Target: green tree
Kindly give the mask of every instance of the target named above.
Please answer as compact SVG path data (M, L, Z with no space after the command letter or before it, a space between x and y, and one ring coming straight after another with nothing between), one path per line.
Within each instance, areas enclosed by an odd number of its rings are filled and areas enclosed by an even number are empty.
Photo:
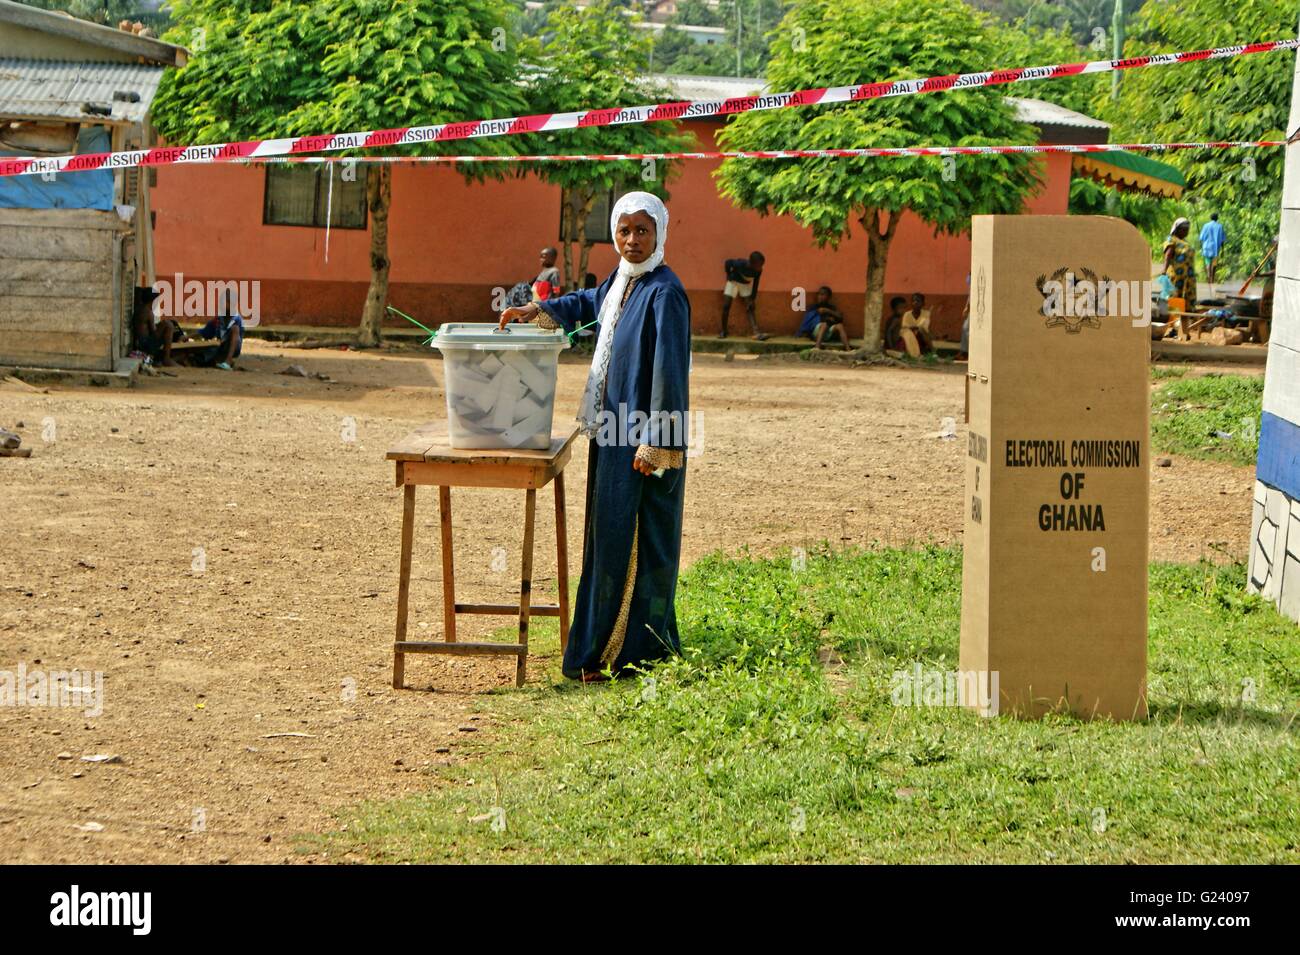
M712 5L695 0L680 4L667 29L660 33L654 48L653 65L657 71L696 75L762 75L768 61L770 40L789 3L784 0L724 0ZM723 43L701 44L689 38L682 28L688 25L724 27L727 31Z
M1004 68L1051 65L1103 58L1110 56L1109 47L1104 52L1080 46L1066 29L1037 29L1021 20L1010 25L992 24L989 31L995 52L991 67ZM1102 74L1089 74L1050 80L1036 80L1006 89L1008 95L1039 99L1057 104L1087 115L1095 115L1110 88L1109 76Z
M1115 0L969 0L972 6L990 14L1009 24L1021 24L1030 29L1053 31L1067 30L1080 44L1085 44L1097 51L1090 59L1110 58L1110 39ZM1130 14L1143 4L1143 0L1124 0L1126 13Z
M154 123L168 141L196 145L238 140L360 130L377 130L477 118L497 118L520 114L525 104L515 82L515 53L503 0L322 0L273 4L260 0L176 0L174 37L178 43L200 34L204 42L184 69L166 72L153 109ZM377 344L387 301L389 268L388 223L392 192L391 164L368 166L371 280L360 324L360 343ZM464 140L396 148L401 153L454 154L464 149ZM515 151L515 137L473 139L475 152L504 154ZM469 165L460 169L467 178L501 173Z
M903 212L910 210L940 233L966 232L973 213L1016 213L1041 182L1037 160L1026 155L989 155L944 162L934 157L804 160L727 160L716 173L721 192L740 206L791 217L811 229L816 243L835 247L857 221L868 237L863 350L879 351L886 263ZM802 0L794 5L778 32L767 77L772 89L788 90L976 71L989 65L994 45L980 15L957 0ZM1031 143L1035 138L996 89L972 89L819 107L753 112L739 115L720 135L725 149L842 148Z
M1130 71L1120 88L1120 99L1103 117L1112 123L1113 140L1147 142L1286 139L1295 55L1278 52ZM1221 275L1246 272L1266 253L1278 228L1284 155L1283 149L1204 150L1163 153L1159 158L1179 167L1189 182L1182 201L1194 222L1193 237L1211 212L1218 212L1228 231L1229 242L1219 269ZM1296 36L1298 11L1295 0L1181 0L1176 4L1150 0L1131 23L1127 55L1226 46L1245 40L1279 39ZM1147 233L1156 244L1163 242L1169 223Z
M550 13L540 41L527 43L523 56L537 64L527 89L531 112L541 113L570 112L588 108L633 106L673 100L671 92L646 83L641 72L649 53L651 38L631 25L636 19L626 15L618 0L596 0L584 10L559 6ZM584 225L598 197L618 189L641 189L663 195L665 183L675 164L663 160L640 162L540 162L528 169L562 190L562 280L567 288L577 288L586 274L592 240L588 239ZM678 131L671 122L618 125L559 131L530 137L529 150L539 153L651 153L690 150L694 137Z
M701 0L686 0L677 6L677 12L674 16L672 22L700 26L722 26L723 16L721 12L722 4L715 4L711 6Z

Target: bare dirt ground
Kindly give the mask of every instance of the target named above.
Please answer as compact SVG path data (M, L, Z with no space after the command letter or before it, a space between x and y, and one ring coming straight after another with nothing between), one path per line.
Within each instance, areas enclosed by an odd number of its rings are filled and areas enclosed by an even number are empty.
M31 459L0 459L0 669L104 671L104 712L33 706L0 707L0 862L219 862L331 861L293 836L334 828L333 810L430 788L441 766L468 757L491 729L474 711L477 695L512 684L513 663L480 658L410 657L405 692L389 687L401 503L385 448L420 423L445 416L441 364L416 353L309 351L251 342L237 372L179 368L177 377L146 378L132 391L50 386L48 394L0 385L0 425L21 428ZM963 440L939 440L942 417L962 418L963 377L955 373L696 355L692 404L703 416L703 454L689 465L684 563L715 549L765 551L823 540L845 546L961 538ZM1153 470L1152 557L1173 560L1246 554L1253 471L1177 458L1172 468ZM455 493L458 598L490 602L517 595L522 501L517 491L466 490ZM423 488L418 505L411 613L412 634L441 637L436 497ZM549 489L540 496L535 593L554 599L553 523ZM568 470L570 552L575 578L580 559L586 452L580 446ZM577 406L586 367L562 364L557 424ZM485 634L507 621L475 617L460 623L463 639ZM278 375L291 362L334 377L334 383ZM533 655L529 678L543 679L555 657ZM117 764L84 762L93 753L121 756Z

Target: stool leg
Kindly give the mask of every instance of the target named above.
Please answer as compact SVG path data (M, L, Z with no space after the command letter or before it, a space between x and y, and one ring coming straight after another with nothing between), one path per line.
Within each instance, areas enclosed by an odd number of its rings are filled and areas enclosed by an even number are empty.
M531 595L531 582L534 542L534 526L536 495L536 490L531 488L526 491L525 517L522 559L519 628L519 642L523 648L517 657L516 686L523 686L525 682Z
M454 586L454 568L451 505L451 488L447 486L439 486L439 505L441 532L441 553L443 578L444 632L446 642L456 642L456 620Z
M565 492L562 471L554 478L556 543L557 553L557 574L560 644L562 654L567 648L569 629L569 584L568 580L566 511Z
M395 641L400 643L406 640L408 616L409 589L412 554L415 494L415 485L405 485L404 490L403 517L400 552L399 584ZM394 647L393 687L399 689L404 687L404 652Z

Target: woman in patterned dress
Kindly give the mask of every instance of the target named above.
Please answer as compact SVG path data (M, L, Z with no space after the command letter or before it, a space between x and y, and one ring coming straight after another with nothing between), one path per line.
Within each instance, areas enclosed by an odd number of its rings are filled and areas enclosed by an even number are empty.
M1190 231L1190 223L1188 219L1179 217L1174 223L1164 247L1164 260L1165 272L1173 286L1172 297L1184 298L1185 306L1188 310L1197 303L1197 289L1194 263L1195 253L1191 245L1186 239Z

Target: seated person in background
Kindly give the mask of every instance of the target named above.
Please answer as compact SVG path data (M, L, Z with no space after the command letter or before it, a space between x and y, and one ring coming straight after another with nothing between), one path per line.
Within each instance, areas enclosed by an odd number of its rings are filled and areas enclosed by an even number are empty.
M537 302L544 301L562 293L560 273L556 265L558 252L554 247L547 247L540 252L540 260L541 270L531 284L532 301Z
M933 349L930 328L931 312L924 307L925 298L922 293L917 292L912 295L912 308L904 313L902 320L903 341L906 345L908 338L907 332L913 336L920 354L930 353ZM912 349L908 349L910 355Z
M831 334L838 336L843 345L844 350L850 350L849 340L843 321L843 315L832 303L832 291L829 286L821 286L818 290L813 306L806 315L801 331L812 321L810 332L817 349L821 349L825 338Z
M231 362L241 354L242 348L243 318L238 314L233 291L227 291L219 316L211 318L198 333L200 337L209 340L218 339L218 344L203 350L199 360L202 365L218 368L222 370L232 370Z
M896 296L890 299L890 314L885 326L883 347L890 350L902 351L904 347L901 335L903 320L906 304L906 299L901 296Z
M804 314L802 321L795 335L796 338L806 338L810 340L815 339L816 328L821 320L820 314L814 302L814 306L807 309Z
M169 318L157 320L153 313L153 303L159 293L152 289L137 287L135 291L133 323L133 348L147 356L156 364L169 367L178 364L172 359L171 348L173 341L184 341L188 338L177 322Z

